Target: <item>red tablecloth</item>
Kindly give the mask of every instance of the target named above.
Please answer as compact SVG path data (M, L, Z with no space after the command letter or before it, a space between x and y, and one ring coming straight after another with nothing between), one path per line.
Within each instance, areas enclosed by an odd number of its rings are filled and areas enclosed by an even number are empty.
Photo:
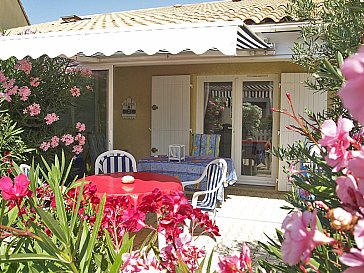
M141 198L145 195L151 193L155 188L159 188L162 192L167 193L175 191L182 191L182 186L180 180L172 176L161 174L149 172L124 172L120 173L103 174L88 176L84 179L97 187L97 195L101 198L105 194L114 196L117 195L125 195L131 197L133 202L136 204L141 201ZM132 175L135 179L134 183L130 184L125 184L121 182L121 178L127 175Z

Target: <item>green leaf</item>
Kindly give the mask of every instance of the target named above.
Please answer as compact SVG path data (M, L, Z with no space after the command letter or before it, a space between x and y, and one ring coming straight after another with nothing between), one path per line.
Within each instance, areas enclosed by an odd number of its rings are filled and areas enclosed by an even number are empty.
M86 252L86 254L82 257L81 264L81 268L85 268L84 269L86 273L89 268L89 266L91 262L92 253L93 253L96 240L101 224L102 216L103 218L104 207L106 200L106 196L105 193L100 203L97 215L94 224L90 240L87 245Z
M59 240L65 244L69 243L68 242L67 237L62 229L58 221L55 220L49 213L45 211L41 208L39 208L35 205L34 204L32 200L28 200L31 205L37 212L40 217L44 222L45 224L50 230Z
M18 253L20 254L4 255L0 255L0 263L19 263L33 261L55 261L59 262L61 261L57 258L49 255L44 254L32 253Z

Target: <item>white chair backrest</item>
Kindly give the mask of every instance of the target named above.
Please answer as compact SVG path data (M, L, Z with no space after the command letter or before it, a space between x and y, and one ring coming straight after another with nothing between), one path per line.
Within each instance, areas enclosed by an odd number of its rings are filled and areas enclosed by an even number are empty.
M136 172L137 170L136 161L134 157L130 153L120 150L111 150L105 152L101 154L96 158L95 165L95 174L104 173L127 172Z
M204 170L203 175L207 180L206 184L207 188L206 189L207 191L214 190L214 192L208 193L205 196L201 203L204 206L208 208L213 208L216 206L218 190L222 187L223 187L223 183L226 181L227 167L227 162L223 159L215 159L208 164Z
M20 167L21 172L27 176L29 180L30 176L29 178L30 174L30 166L26 164L20 164L19 169Z

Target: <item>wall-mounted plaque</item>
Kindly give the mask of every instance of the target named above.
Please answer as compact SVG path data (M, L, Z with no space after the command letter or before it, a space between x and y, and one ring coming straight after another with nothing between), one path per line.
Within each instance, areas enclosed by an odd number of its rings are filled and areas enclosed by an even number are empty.
M122 103L122 118L125 119L135 119L136 117L136 103L133 99L129 97Z

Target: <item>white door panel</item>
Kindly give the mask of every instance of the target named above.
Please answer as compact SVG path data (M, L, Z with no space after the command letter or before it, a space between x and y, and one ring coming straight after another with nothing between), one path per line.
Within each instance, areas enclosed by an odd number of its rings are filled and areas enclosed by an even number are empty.
M158 149L151 153L151 155L164 155L168 154L168 145L173 144L184 144L188 152L189 146L190 118L190 75L180 75L178 76L152 76L152 119L151 123L152 129L151 143L152 147Z

